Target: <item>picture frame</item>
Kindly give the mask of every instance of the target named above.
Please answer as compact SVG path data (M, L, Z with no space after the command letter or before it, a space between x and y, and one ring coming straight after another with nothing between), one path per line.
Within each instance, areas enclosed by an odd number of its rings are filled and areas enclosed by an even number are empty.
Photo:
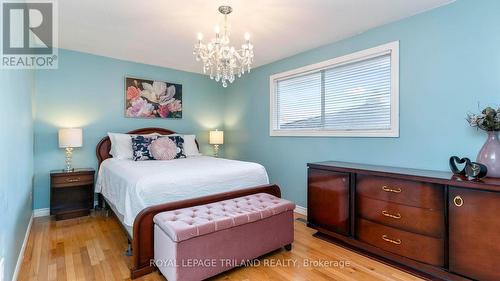
M170 119L181 119L183 106L182 101L182 84L125 76L125 117L130 118Z

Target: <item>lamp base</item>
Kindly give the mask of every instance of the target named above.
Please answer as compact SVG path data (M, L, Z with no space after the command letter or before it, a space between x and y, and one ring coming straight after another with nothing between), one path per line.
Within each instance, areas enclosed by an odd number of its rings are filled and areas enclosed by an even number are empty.
M216 144L214 146L214 157L218 157L217 158L219 157L218 152L219 154L219 146L220 145Z
M70 172L74 171L74 168L72 168L72 160L73 148L69 147L65 148L65 159L66 167L63 171Z

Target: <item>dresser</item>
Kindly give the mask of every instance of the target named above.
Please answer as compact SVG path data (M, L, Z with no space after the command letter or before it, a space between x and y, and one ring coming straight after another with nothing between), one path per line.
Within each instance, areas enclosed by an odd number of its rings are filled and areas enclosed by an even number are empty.
M95 170L88 168L86 169L74 169L74 171L68 172L61 170L55 170L50 172L50 184L51 188L50 199L50 214L54 216L56 220L67 219L85 215L89 215L94 203L94 180Z
M308 225L319 231L316 235L412 273L428 279L447 280L500 280L500 270L497 269L500 264L500 179L484 179L480 181L469 181L446 172L410 169L340 162L308 163Z

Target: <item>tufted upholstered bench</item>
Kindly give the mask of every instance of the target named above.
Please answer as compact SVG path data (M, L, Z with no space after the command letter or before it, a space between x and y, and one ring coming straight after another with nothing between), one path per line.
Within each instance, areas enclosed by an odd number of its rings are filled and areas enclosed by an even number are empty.
M293 211L296 205L289 201L264 193L260 193L204 205L160 213L154 217L154 242L155 264L168 281L197 281L213 276L277 249L284 247L290 251L293 240Z

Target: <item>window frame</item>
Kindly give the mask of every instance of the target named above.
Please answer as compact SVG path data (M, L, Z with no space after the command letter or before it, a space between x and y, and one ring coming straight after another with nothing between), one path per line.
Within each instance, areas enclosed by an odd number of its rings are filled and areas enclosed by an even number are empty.
M389 43L349 54L306 66L283 72L271 75L269 79L270 87L269 128L269 132L270 136L285 136L308 137L383 137L394 138L399 137L399 41L394 41ZM391 130L336 130L294 129L277 129L278 120L276 86L277 82L280 80L288 79L323 70L373 58L390 53L391 71L391 119Z

